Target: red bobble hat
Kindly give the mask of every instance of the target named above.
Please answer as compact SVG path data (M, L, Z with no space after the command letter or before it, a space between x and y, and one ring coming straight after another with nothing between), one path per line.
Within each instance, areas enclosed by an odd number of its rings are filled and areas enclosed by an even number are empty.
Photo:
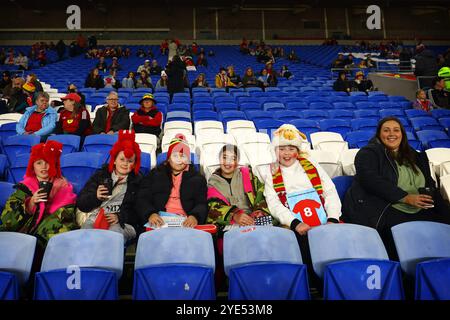
M167 158L168 160L171 156L172 152L176 151L174 152L183 153L189 160L190 158L190 149L189 145L186 140L185 136L182 134L177 134L170 142L167 154Z
M49 164L49 168L48 173L50 178L60 178L61 176L60 158L62 153L63 145L59 142L50 140L49 142L43 143L38 144L32 147L30 157L25 175L28 177L35 177L34 167L34 163L39 160L45 160Z
M117 156L122 150L126 158L130 158L134 155L136 156L135 163L134 171L136 175L139 173L140 167L140 161L141 151L139 145L135 141L135 132L132 130L120 130L118 136L118 141L114 145L110 151L110 156L109 169L110 174L114 169L114 163Z

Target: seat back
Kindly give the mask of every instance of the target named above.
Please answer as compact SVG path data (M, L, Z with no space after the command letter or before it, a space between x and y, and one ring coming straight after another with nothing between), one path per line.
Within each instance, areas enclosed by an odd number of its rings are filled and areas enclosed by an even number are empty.
M55 135L51 136L46 140L50 140L57 141L63 144L63 150L62 154L66 154L78 151L80 146L80 136L67 134L62 134L64 135Z
M13 192L15 191L14 188L14 184L12 183L0 181L0 212L2 212L8 199ZM0 223L1 225L1 220Z
M415 298L417 300L450 300L450 258L445 258L422 262L417 264Z
M318 276L323 277L324 271L327 264L341 260L354 259L373 259L388 260L387 252L379 235L375 229L363 226L352 224L332 224L330 225L324 225L314 228L308 232L308 237L314 271Z
M450 257L450 226L445 224L435 222L423 221L414 221L400 224L391 228L397 251L401 264L402 270L411 276L415 275L417 263L428 260L438 258Z

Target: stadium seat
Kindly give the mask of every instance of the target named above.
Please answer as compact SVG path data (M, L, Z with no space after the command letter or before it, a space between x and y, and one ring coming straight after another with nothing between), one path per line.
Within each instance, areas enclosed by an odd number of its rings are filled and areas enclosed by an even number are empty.
M432 115L423 110L413 109L407 109L409 110L405 110L404 112L408 118L423 117L429 117Z
M380 118L378 109L363 109L359 110L355 110L354 113L355 118L361 118L368 119L366 118L375 119L378 123L379 118Z
M170 121L191 121L191 117L190 112L185 111L168 111L166 115L166 123ZM169 106L169 110L170 110L170 104Z
M314 149L307 152L310 154L311 159L317 162L328 175L331 178L342 175L342 169L339 162L339 153L334 152L331 150L318 150Z
M48 137L47 141L50 140L57 141L63 144L63 149L62 154L66 154L79 151L80 143L80 136L76 135L66 134L62 134L60 135L53 135Z
M416 279L415 300L450 300L450 258L446 258L444 259L436 259L429 261L418 263L416 269Z
M433 109L431 112L432 116L437 119L446 117L450 117L450 110L448 109Z
M353 176L337 176L332 179L333 182L339 195L339 197L341 201L341 203L343 203L345 198L345 194L352 184L353 180Z
M301 110L300 113L303 119L313 120L320 121L318 120L323 120L328 118L328 115L326 111L324 110Z
M347 102L335 102L332 104L335 109L339 109L350 110L355 109L355 105L353 103Z
M351 126L353 131L362 130L376 130L378 123L379 122L375 119L369 118L357 118L351 120Z
M285 108L284 104L283 103L271 102L265 102L263 105L263 110L266 111L270 111L272 112L280 110L284 110Z
M73 185L74 191L77 195L81 191L85 184L88 180L94 173L97 170L104 164L106 160L105 155L100 153L90 152L77 152L61 156L61 168L63 176Z
M357 109L362 109L366 110L371 109L377 109L378 111L379 107L378 104L373 102L364 101L360 101L353 104L355 105Z
M189 121L184 120L180 120L178 121L174 121L166 122L164 125L164 129L163 131L164 135L170 134L174 136L179 133L186 135L191 135L192 133L192 123Z
M286 102L285 105L287 110L300 110L309 109L309 106L304 102Z
M2 181L6 180L7 174L7 168L9 167L8 160L5 154L0 154L0 181Z
M12 183L1 181L0 182L0 212L3 212L3 210L7 201L12 193L15 191L14 188L14 184ZM1 220L0 223L1 225ZM1 293L0 296L1 298Z
M380 237L375 229L364 226L349 224L324 225L314 228L308 232L308 237L313 267L317 275L324 279L324 300L399 300L404 299L400 266L398 262L389 261L387 253Z
M350 124L351 123L347 120L339 119L324 119L319 121L319 124L322 131L336 132L337 133L341 134L342 136L346 136L346 134L352 130Z
M332 110L328 111L328 117L331 119L338 119L349 120L353 119L354 116L353 111L349 110L337 109L339 110Z
M234 111L229 110L219 113L219 120L223 121L224 127L226 127L227 122L235 120L247 120L245 113L241 111Z
M197 102L199 103L193 103L192 108L194 112L202 110L208 110L213 111L214 109L213 104L211 103L201 102Z
M108 135L110 134L93 134L95 135L90 135L85 138L83 145L82 152L94 152L103 154L107 159L109 156L109 152L112 148L118 138L118 134Z
M417 137L425 148L429 148L431 147L429 144L434 141L444 140L446 141L450 139L448 135L443 131L437 130L422 130L416 132Z
M136 254L134 284L133 289L133 299L138 300L215 300L214 277L215 261L213 241L210 233L190 228L162 228L141 234L138 241Z
M122 234L108 230L92 229L82 229L63 233L53 236L48 243L44 255L40 272L36 274L35 291L34 300L118 300L118 281L122 274L124 259L124 238Z
M450 133L450 116L448 117L442 118L438 119L438 120L440 124L444 129L447 133Z
M443 130L443 129L440 125L437 120L431 117L416 117L410 119L412 125L415 131L426 130Z
M213 136L219 134L223 134L224 132L224 128L222 122L218 121L197 121L199 122L195 122L194 126L195 134L198 141L199 136L204 135L209 135Z
M429 161L431 165L437 176L442 176L444 175L442 164L450 161L450 148L430 148L425 151L427 155Z
M429 141L428 146L430 148L450 148L450 139L444 139L446 140L441 140Z
M381 118L390 117L404 117L404 113L402 109L380 109L379 112Z
M23 180L28 164L30 156L29 152L28 154L20 154L20 155L16 157L15 161L9 166L8 171L8 182L16 184Z
M244 102L240 104L239 108L241 111L254 110L261 110L261 103L259 102Z
M30 154L32 146L40 143L40 137L36 135L16 135L12 136L6 138L6 139L2 140L2 148L8 159L10 166L14 163L17 157L22 154Z
M269 134L267 135L271 136L272 132L277 129L282 125L286 123L286 122L281 120L267 119L263 119L259 120L254 121L256 128L259 132L263 132Z
M349 143L349 148L360 148L368 144L369 140L375 136L375 130L357 130L359 131L354 131L347 133L345 140Z
M16 232L0 232L0 287L0 300L18 300L20 297L20 287L25 285L29 278L34 257L37 239L33 236Z
M306 267L302 262L300 251L295 235L292 231L280 228L270 227L246 227L230 230L224 234L224 262L225 272L229 277L229 286L228 299L233 300L306 300L310 299Z
M346 149L348 150L343 150L340 155L339 162L340 163L343 174L347 176L352 176L356 174L356 169L354 164L354 160L356 155L359 150L360 149Z

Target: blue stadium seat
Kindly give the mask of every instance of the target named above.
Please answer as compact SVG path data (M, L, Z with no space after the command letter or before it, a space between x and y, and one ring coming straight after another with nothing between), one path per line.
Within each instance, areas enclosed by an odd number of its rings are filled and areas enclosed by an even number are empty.
M432 115L423 110L413 109L409 109L404 111L406 115L408 118L423 117L429 117Z
M77 152L61 156L61 168L63 176L73 184L74 192L78 194L84 186L87 181L94 173L97 170L105 163L106 159L105 155L100 153L90 152Z
M241 111L254 110L261 110L261 103L259 102L244 102L240 104L239 108Z
M190 112L182 111L168 111L166 115L166 122L171 121L191 121L191 117ZM170 109L170 106L169 107Z
M254 120L255 128L256 126L257 131L264 133L266 133L271 137L272 132L277 129L282 125L286 123L286 122L280 120L268 119L262 119L260 120Z
M143 152L141 153L140 166L140 170L141 174L145 176L146 175L150 172L152 164L151 163L151 156L149 153Z
M302 118L312 120L320 120L327 119L328 117L328 115L326 111L324 110L304 110L300 111Z
M348 132L345 138L349 145L349 148L360 148L368 144L369 140L375 136L375 130L371 131L372 130L360 130L356 131Z
M196 154L192 152L191 153L191 163L193 163L196 170L197 170L198 173L200 169L200 163L198 158ZM158 154L157 155L157 164L158 166L162 164L167 158L167 152L162 152Z
M449 140L449 136L443 131L437 130L420 130L422 131L417 131L416 134L418 138L421 141L422 145L426 148L430 148L429 143L433 141L445 140Z
M386 101L386 102L390 100L386 97L388 96L382 95L369 95L368 97L368 101L371 102L381 102Z
M248 110L249 111L245 111L245 113L247 117L248 120L252 120L252 121L264 119L273 119L273 112L266 111Z
M377 120L377 123L380 118L378 109L362 109L360 110L355 110L354 113L355 118L369 118Z
M220 103L216 103L215 106L216 110L219 112L227 110L238 110L238 106L236 103L232 102L218 102Z
M364 95L365 96L356 95L358 96L350 96L350 102L352 102L354 104L358 102L364 101L368 101L368 97Z
M352 119L351 122L352 129L353 131L362 130L376 130L378 124L378 120L370 118L355 118L357 119Z
M450 139L444 139L446 140L441 140L429 141L428 143L428 147L431 148L450 148Z
M450 258L445 258L443 259L437 259L418 263L416 269L416 279L415 300L450 300Z
M416 265L421 262L438 258L450 258L450 225L435 222L425 221L413 221L397 225L391 228L395 244L402 269L406 274L413 277L416 273Z
M0 180L5 180L5 179L7 175L7 168L9 167L8 160L6 156L7 155L0 154Z
M424 130L443 130L443 129L440 125L437 120L431 117L417 117L415 118L411 118L410 120L415 131Z
M325 102L311 102L309 105L310 109L315 110L331 110L333 109L333 105L331 103Z
M355 109L355 105L353 103L347 102L333 102L333 104L332 104L335 109L338 109L351 110Z
M14 184L9 182L0 181L0 212L2 212L8 199L13 192L15 191L14 188ZM0 223L1 225L1 220ZM0 296L1 298L1 294Z
M377 103L380 109L403 109L401 104L396 102L386 102L382 101Z
M400 266L398 262L389 261L388 256L378 232L374 229L365 226L350 224L334 224L320 226L309 231L308 236L312 262L315 273L324 279L324 300L331 300L399 300L404 299ZM322 243L327 243L326 247Z
M394 116L395 117L404 117L404 113L402 109L381 109L380 111L379 109L380 118L390 117Z
M106 158L109 157L109 152L112 148L118 138L118 134L108 135L110 134L93 134L95 135L90 135L86 137L82 147L82 151L87 152L94 152L103 154Z
M40 143L40 136L34 135L14 135L16 136L11 136L2 141L2 145L3 151L6 155L8 159L10 165L14 163L17 157L22 154L30 154L32 146Z
M203 103L211 103L212 105L213 101L212 97L208 96L194 96L193 101L193 102L198 103L202 102Z
M217 121L218 120L218 116L217 112L208 110L200 110L198 111L194 111L193 116L193 118L194 122L198 121L209 120L213 120Z
M213 104L212 103L208 103L197 102L193 103L192 108L195 113L195 111L204 110L214 110Z
M302 119L295 119L288 122L293 125L300 131L306 135L308 139L308 141L312 141L310 139L310 134L312 133L319 132L320 130L318 122L314 120Z
M339 176L332 178L332 180L335 185L337 191L339 195L342 204L344 201L345 195L347 191L350 187L353 181L353 176Z
M445 117L441 118L438 120L440 124L444 129L444 130L448 132L446 133L450 132L450 115L449 117Z
M62 154L66 154L74 152L78 152L80 145L80 136L76 135L66 134L63 134L59 135L55 135L49 136L47 140L50 140L57 141L63 144L63 150Z
M23 180L28 164L30 156L29 152L28 154L22 154L17 157L16 158L14 162L9 166L8 173L8 182L14 183L18 183Z
M190 112L190 103L171 103L173 104L169 104L167 110L170 111L177 111Z
M360 101L353 104L355 105L357 109L379 109L379 107L377 103L364 101Z
M244 112L242 111L237 111L227 110L220 113L219 114L219 118L224 124L225 126L226 122L234 120L247 120L247 118Z
M49 241L45 251L40 272L36 274L35 292L34 300L118 300L118 280L122 274L124 259L124 238L122 234L108 230L92 229L83 229L63 233L53 236ZM73 276L72 283L69 277Z
M134 284L133 289L133 299L138 300L211 300L215 299L214 278L215 261L213 241L210 233L190 228L162 228L141 234L138 241L136 254Z
M17 122L13 122L9 123L5 123L1 125L0 126L0 141L3 145L3 143L8 137L13 136L17 134L16 127Z
M347 133L351 131L350 121L349 120L337 119L323 119L325 120L320 120L319 123L321 130L324 131L335 132L341 134L341 136L345 137Z
M300 110L309 109L309 106L304 102L286 102L285 105L287 110Z
M287 124L290 120L295 119L299 119L301 118L301 114L297 111L291 110L280 110L278 111L274 111L273 114L274 119L286 122Z
M280 110L284 110L285 108L284 104L283 103L275 102L265 102L263 105L263 110L266 111L271 111L271 112Z
M432 116L437 119L445 117L445 118L450 117L450 110L448 109L435 109L431 111Z
M224 236L224 262L225 272L229 277L229 286L228 299L233 300L306 300L310 299L306 267L302 262L301 254L294 232L282 228L270 227L246 227L242 229L236 229L226 232Z
M27 283L31 270L35 252L36 243L37 241L35 237L26 234L15 232L0 232L0 253L1 251L0 260L0 300L18 300L20 297L20 287Z

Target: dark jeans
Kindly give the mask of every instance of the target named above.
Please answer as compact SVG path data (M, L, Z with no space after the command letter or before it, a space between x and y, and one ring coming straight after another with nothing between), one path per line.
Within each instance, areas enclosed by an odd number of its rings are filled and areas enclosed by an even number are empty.
M396 250L391 228L399 224L412 221L430 221L443 223L450 224L450 213L443 215L436 212L432 209L423 209L415 214L410 214L404 213L394 208L390 207L385 213L377 229L382 239L390 259L390 260L399 261L398 254Z

